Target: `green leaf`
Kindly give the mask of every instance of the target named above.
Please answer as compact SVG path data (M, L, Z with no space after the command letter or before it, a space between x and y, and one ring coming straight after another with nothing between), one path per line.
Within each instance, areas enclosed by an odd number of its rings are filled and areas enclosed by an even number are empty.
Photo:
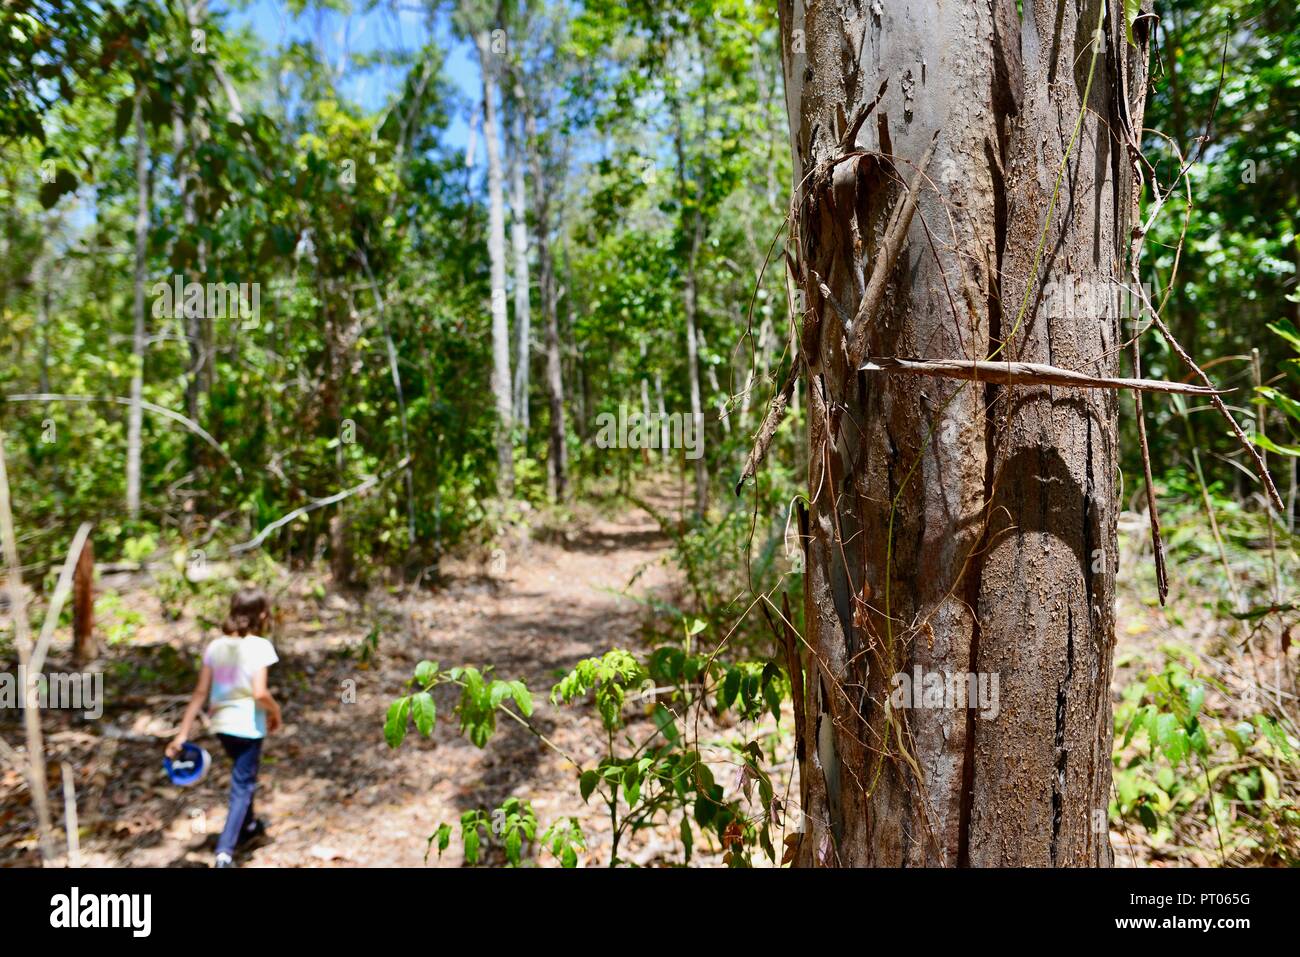
M440 858L449 845L452 831L450 826L445 823L441 823L427 841L424 859L427 864L428 855L436 842Z
M1190 735L1189 741L1191 748L1200 756L1205 757L1209 757L1209 742L1206 734L1203 728L1198 725Z
M760 676L754 673L750 673L744 677L741 694L744 711L749 711L754 705L758 698L760 687Z
M724 679L718 703L721 710L727 709L735 702L740 686L742 676L738 668L732 667L728 671Z
M1300 332L1290 320L1286 319L1282 319L1277 322L1268 324L1268 328L1276 334L1284 339L1298 351L1300 351Z
M715 786L715 780L713 774L706 764L701 761L695 765L697 787L703 792L709 792Z
M624 770L622 781L626 799L629 805L635 805L639 797L641 778L637 764L630 764Z
M599 774L593 769L582 772L580 779L580 793L584 803L588 801L591 794L594 790L599 780Z
M1259 769L1261 774L1264 797L1267 800L1277 800L1280 796L1280 786L1278 778L1274 772L1265 766L1261 765Z
M1266 386L1259 386L1255 390L1277 408L1296 421L1300 423L1300 403L1274 388Z
M1149 832L1155 832L1158 828L1159 824L1157 816L1150 806L1144 803L1137 806L1137 811L1139 819Z
M764 684L763 691L764 699L773 717L779 721L782 697L778 683L773 681Z
M1266 451L1277 454L1290 457L1300 457L1300 446L1290 445L1283 445L1276 443L1265 435L1255 434L1250 437L1255 444Z
M519 828L511 828L507 834L505 842L505 851L507 859L511 864L517 866L520 862L522 838Z
M1133 25L1140 14L1141 10L1141 0L1124 0L1124 20L1126 39L1129 44L1135 47L1137 46L1133 31Z
M498 680L494 680L489 684L488 699L490 707L495 708L499 706L511 693L510 685L506 682Z
M1171 729L1162 745L1162 749L1171 764L1178 764L1186 757L1190 749L1190 740L1186 729L1180 725Z
M436 707L430 692L419 692L411 698L411 708L417 730L422 736L427 737L432 733L436 718Z
M405 696L395 700L388 710L384 726L384 737L389 747L395 749L400 746L406 734L408 717L411 705L411 699Z
M427 688L434 680L438 672L438 664L427 660L423 660L416 665L414 676L417 683L422 687Z
M679 737L679 733L676 727L676 720L673 714L660 702L655 708L654 721L657 728L669 742L675 743Z
M526 717L530 717L533 712L533 705L531 695L527 688L522 681L517 680L510 682L511 696L522 714Z
M42 184L38 198L43 208L48 209L54 206L63 195L75 191L78 184L77 176L65 168L59 168L53 180Z
M1138 789L1134 774L1127 771L1117 771L1115 775L1114 780L1119 799L1120 805L1131 806L1138 796Z
M1257 728L1278 750L1286 759L1294 761L1296 756L1294 750L1291 746L1284 731L1276 721L1265 715L1258 715L1255 719Z
M699 794L694 802L694 806L693 811L696 822L703 828L708 826L709 822L713 817L716 809L714 804L710 798L703 794Z
M1233 745L1239 756L1245 754L1255 733L1255 728L1250 722L1242 721L1233 726L1224 726L1223 730L1226 737Z

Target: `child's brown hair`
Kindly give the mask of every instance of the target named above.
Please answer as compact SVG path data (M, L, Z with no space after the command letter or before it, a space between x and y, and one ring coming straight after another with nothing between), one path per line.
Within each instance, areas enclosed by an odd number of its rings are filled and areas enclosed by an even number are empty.
M231 597L230 613L221 628L226 635L246 636L255 631L260 631L269 620L271 611L269 598L261 588L247 587L241 589Z

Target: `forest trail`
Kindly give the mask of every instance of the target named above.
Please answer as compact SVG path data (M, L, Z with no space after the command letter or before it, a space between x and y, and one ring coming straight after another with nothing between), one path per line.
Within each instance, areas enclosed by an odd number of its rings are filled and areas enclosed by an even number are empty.
M470 808L490 810L512 795L532 801L541 829L566 815L578 818L588 844L581 863L594 867L608 862L611 828L600 803L582 804L573 767L517 724L503 718L486 749L478 749L457 732L453 688L435 692L439 722L430 740L411 732L398 751L389 750L381 735L386 711L422 658L452 665L493 665L496 677L524 680L534 695L533 726L582 765L595 766L606 734L590 705L557 707L548 702L551 686L579 660L619 646L644 650L653 602L675 603L680 585L667 534L646 510L624 502L605 514L584 503L560 533L547 526L494 560L447 561L443 587L394 593L378 585L362 596L328 592L310 570L288 573L275 593L278 622L272 637L282 660L272 670L272 687L284 706L286 726L267 743L257 802L257 814L268 821L271 841L241 858L241 866L317 867L424 866L427 837L444 821L457 832L447 853L428 855L429 866L461 866L458 817ZM127 617L139 622L131 635L109 644L94 669L104 672L105 712L98 721L65 711L44 712L49 790L59 825L62 817L61 761L74 769L84 866L207 867L225 814L230 765L210 733L196 738L214 755L215 769L201 785L187 790L170 785L161 770L162 750L180 718L203 646L217 631L200 626L201 595L178 621L169 621L158 598L161 586L146 575L104 575L99 596L112 611L99 624L102 638ZM1200 600L1176 617L1157 606L1145 551L1145 525L1132 518L1122 539L1113 702L1118 707L1128 684L1160 669L1171 641L1212 652L1216 621ZM0 764L0 866L38 865L28 791L13 768ZM681 849L667 832L647 831L620 845L621 859L645 865L680 862ZM1159 859L1142 829L1122 824L1110 833L1118 866L1146 866ZM665 482L637 489L660 516L676 516L682 507L676 483ZM24 738L18 711L0 709L0 735L17 748ZM66 628L51 649L50 671L71 670ZM792 787L791 755L769 768L783 793ZM628 706L629 733L641 741L652 723ZM697 845L694 862L717 865L719 853ZM548 853L532 854L543 867L556 865ZM503 863L500 850L488 848L486 862ZM725 767L718 767L719 781L735 790ZM1211 835L1182 839L1209 848Z
M359 600L305 593L277 598L279 621L274 638L281 660L273 669L272 686L284 707L286 725L266 746L255 808L269 822L270 842L246 855L241 866L421 866L428 837L441 822L452 824L456 836L441 860L434 849L429 865L457 866L461 861L458 819L466 809L491 809L511 794L532 800L541 829L564 815L579 816L588 842L588 863L608 858L609 826L597 806L582 805L573 767L518 724L503 718L488 748L478 749L457 733L452 688L435 693L439 722L430 740L411 733L398 751L389 750L381 735L385 712L421 658L450 665L494 665L496 677L524 679L534 696L534 726L577 761L594 764L604 734L591 708L551 706L549 688L579 660L617 646L635 646L646 618L645 601L654 596L670 597L675 576L667 560L669 541L651 514L629 505L617 518L586 514L562 534L518 546L485 575L481 564L450 569L447 587L394 596L378 588ZM200 654L206 639L192 620L166 624L156 611L129 646L108 651L105 717L96 723L54 712L45 716L52 795L60 760L70 760L77 772L83 863L88 866L208 866L224 816L230 764L210 733L197 738L214 756L214 771L195 789L173 788L160 771L162 748L183 707L184 682L156 678ZM0 780L0 863L36 858L30 839L17 845L13 817L30 815L25 790L11 772ZM366 664L358 656L373 626L379 625L376 651ZM654 489L648 498L667 513L676 504ZM19 724L0 726L9 741L20 744ZM148 601L152 595L122 591L124 601ZM123 686L153 675L153 682L138 689Z

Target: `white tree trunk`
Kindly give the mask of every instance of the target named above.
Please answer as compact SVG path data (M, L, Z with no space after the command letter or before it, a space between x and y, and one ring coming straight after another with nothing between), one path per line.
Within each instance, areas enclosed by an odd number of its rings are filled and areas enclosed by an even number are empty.
M516 360L513 404L515 416L526 439L530 421L528 400L531 344L531 316L527 221L526 212L527 207L525 175L526 149L522 104L524 90L518 82L515 89L515 106L512 167L511 233L514 261L516 340Z
M136 139L135 172L137 183L137 201L135 226L134 281L134 322L132 344L132 373L129 398L126 479L127 512L131 519L139 518L141 507L141 485L143 373L146 347L145 300L145 286L150 208L147 135L143 115L144 90L137 81L133 113L134 132Z
M495 65L496 55L492 50L489 30L479 30L474 36L481 68L483 95L484 136L488 167L489 213L488 247L490 268L493 369L491 382L497 417L495 442L497 448L499 497L509 498L514 492L513 425L508 317L507 309L503 181L497 123Z

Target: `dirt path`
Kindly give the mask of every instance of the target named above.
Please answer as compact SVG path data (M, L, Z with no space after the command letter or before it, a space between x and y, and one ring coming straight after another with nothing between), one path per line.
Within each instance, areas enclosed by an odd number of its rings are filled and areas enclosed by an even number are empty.
M639 643L649 595L667 596L674 576L666 561L668 542L651 516L636 508L614 520L589 517L557 540L531 543L496 561L491 576L463 573L444 589L397 598L381 591L358 601L307 596L280 601L282 619L274 639L282 661L273 670L273 688L284 704L287 726L268 741L257 801L258 815L269 819L272 842L246 856L243 866L410 866L423 864L427 837L441 821L454 824L465 809L494 807L511 794L531 799L542 826L570 813L582 819L592 863L607 857L608 823L580 802L573 768L513 722L502 721L492 743L480 751L457 733L450 689L437 697L439 721L431 740L412 735L397 753L389 750L381 737L385 711L421 658L444 665L492 663L499 678L522 678L534 693L536 727L579 761L595 760L603 732L590 710L552 706L546 698L558 675L589 655ZM228 764L211 735L199 739L215 756L217 769L196 789L172 788L159 769L162 745L183 704L184 679L166 680L167 672L184 672L206 641L198 626L186 620L175 624L151 623L130 646L109 651L105 682L110 709L98 723L53 713L46 718L53 785L61 758L77 769L84 863L90 866L208 866L216 834L224 822ZM0 864L34 860L26 795L15 774L4 772L0 794ZM380 627L374 659L364 665L357 653L376 622ZM459 837L440 862L435 851L429 864L460 865ZM19 745L20 726L10 720L0 732Z

